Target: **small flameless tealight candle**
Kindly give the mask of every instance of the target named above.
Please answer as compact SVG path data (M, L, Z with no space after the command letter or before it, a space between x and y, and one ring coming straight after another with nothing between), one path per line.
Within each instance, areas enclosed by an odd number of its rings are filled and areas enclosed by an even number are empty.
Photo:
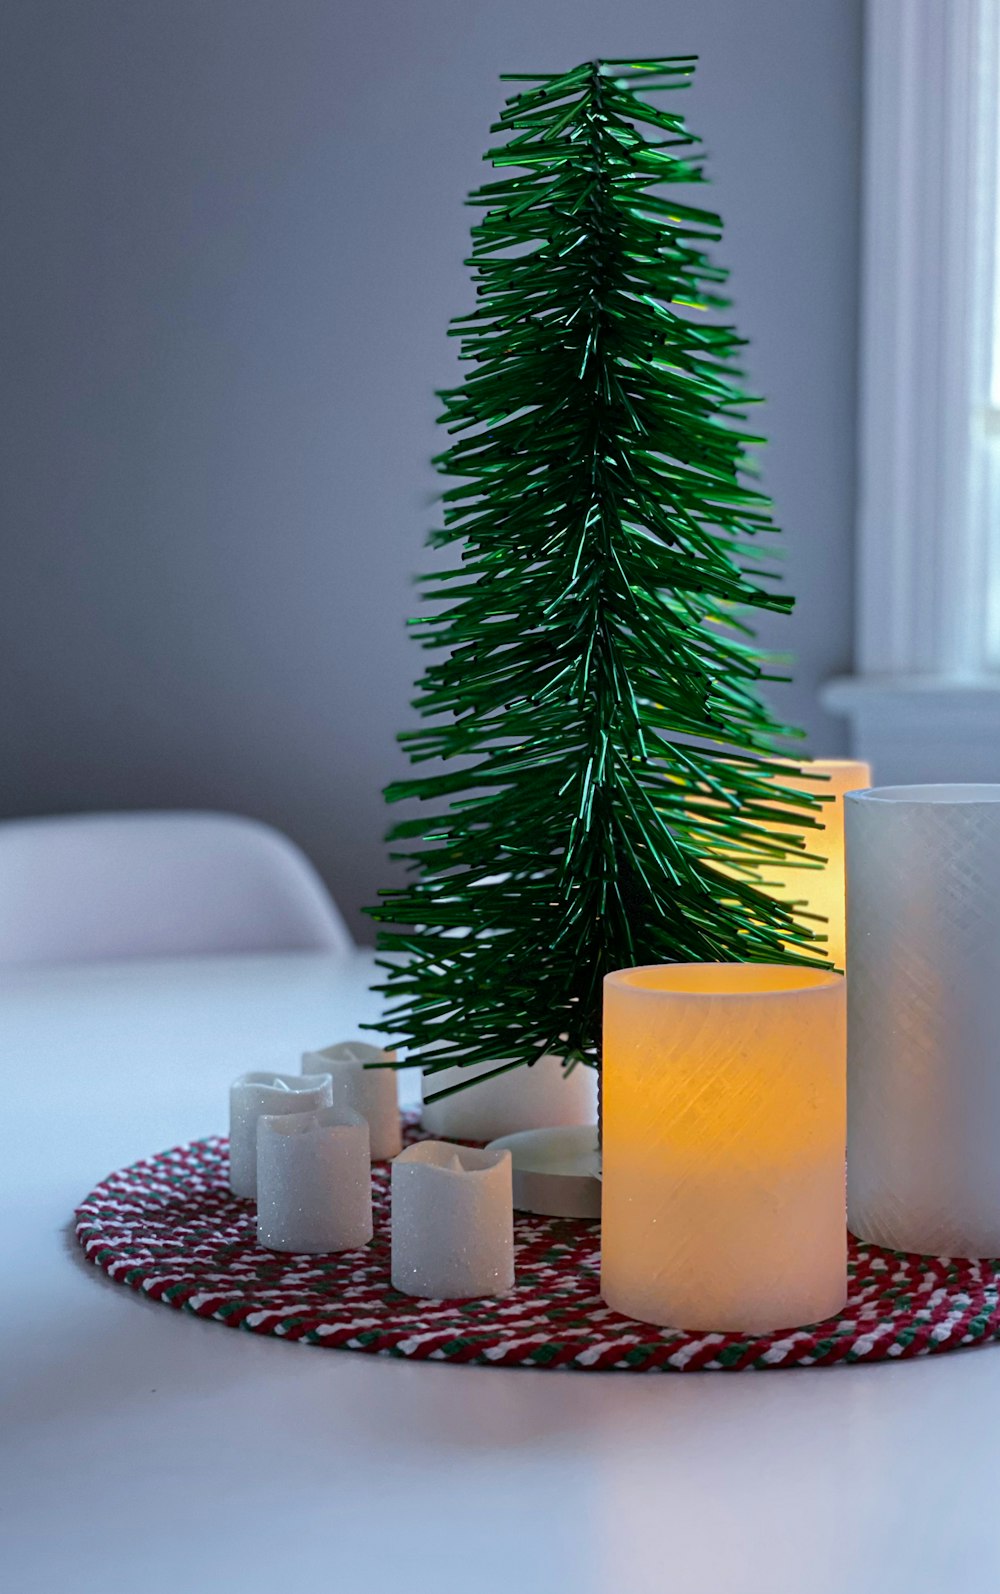
M611 1307L633 1318L682 1329L757 1333L813 1323L840 1311L846 1300L845 1140L846 1136L844 978L837 974L781 965L728 963L655 966L615 972L605 978L603 1065L602 1295Z
M439 1299L466 1298L503 1294L514 1284L512 1170L510 1151L475 1150L427 1140L404 1150L392 1164L392 1285L407 1295Z
M253 1199L256 1195L257 1121L262 1114L274 1115L315 1110L332 1105L330 1075L309 1077L260 1071L246 1074L235 1081L230 1090L230 1187L237 1196Z
M333 1105L348 1107L360 1113L369 1125L371 1158L376 1161L395 1157L402 1148L401 1124L396 1075L394 1069L367 1067L372 1063L396 1060L394 1051L384 1051L365 1042L352 1040L332 1045L322 1050L303 1053L302 1068L304 1074L330 1074Z
M266 1248L297 1253L320 1253L351 1250L367 1244L373 1235L369 1134L367 1122L354 1110L335 1106L312 1113L296 1113L259 1117L257 1127L258 1243Z

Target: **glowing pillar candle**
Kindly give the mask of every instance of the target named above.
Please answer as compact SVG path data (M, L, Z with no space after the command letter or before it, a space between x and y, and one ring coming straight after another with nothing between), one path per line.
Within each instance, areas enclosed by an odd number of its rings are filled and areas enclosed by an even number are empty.
M932 785L876 788L847 798L848 944L848 1212L850 1229L863 1239L914 1253L978 1257L1000 1254L1000 785Z
M365 1066L372 1063L395 1060L395 1052L382 1050L362 1041L350 1040L302 1055L303 1074L330 1074L333 1105L347 1107L359 1112L369 1125L371 1160L391 1159L401 1150L402 1138L396 1074L393 1069Z
M444 1069L422 1075L422 1124L429 1133L445 1138L486 1141L526 1130L589 1125L597 1122L595 1070L579 1066L567 1073L558 1057L548 1054L532 1065L511 1070L437 1101L427 1101L429 1095L493 1070L497 1065L490 1063L464 1068Z
M827 778L823 780L777 776L775 782L807 794L830 799L813 816L823 829L801 831L805 852L823 859L823 868L767 866L762 870L769 894L785 902L800 902L802 914L818 915L827 920L826 927L811 917L802 921L807 927L826 936L826 956L841 970L845 965L845 907L844 800L847 792L871 786L871 768L862 761L818 759L802 766ZM775 824L774 837L792 834L787 827Z
M506 1293L514 1284L512 1170L509 1150L476 1150L427 1140L405 1149L392 1163L392 1285L408 1295L438 1299L469 1298Z
M839 1311L846 1302L844 979L836 974L777 964L677 964L619 971L605 978L603 1065L602 1295L610 1306L630 1317L677 1328L756 1333L813 1323Z
M262 1071L248 1073L235 1080L230 1090L230 1187L237 1196L253 1199L256 1195L257 1121L263 1113L273 1115L314 1110L331 1105L331 1087L329 1075L306 1077Z
M297 1253L320 1253L351 1250L367 1244L373 1236L369 1128L362 1115L348 1108L336 1106L313 1112L260 1116L257 1125L257 1170L258 1242L266 1248Z

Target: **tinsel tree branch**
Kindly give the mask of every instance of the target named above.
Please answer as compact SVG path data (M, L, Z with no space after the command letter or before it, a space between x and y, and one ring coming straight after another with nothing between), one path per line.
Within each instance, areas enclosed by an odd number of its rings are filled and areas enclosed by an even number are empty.
M412 623L433 656L417 688L421 726L402 734L415 773L387 788L390 803L418 800L421 809L390 832L410 878L376 907L393 1031L426 1068L492 1063L501 1071L555 1051L569 1064L598 1062L602 976L612 968L679 960L823 961L821 924L806 925L760 888L769 865L804 856L819 802L787 787L781 739L795 733L775 720L758 693L775 667L754 645L748 612L790 610L793 601L772 591L773 565L760 540L775 531L767 499L747 484L746 395L734 360L742 340L717 318L724 274L705 251L721 234L719 217L674 195L704 179L695 141L680 117L645 98L687 84L692 58L585 63L565 75L533 77L503 108L487 158L500 174L469 197L482 214L472 231L477 307L452 325L468 368L463 385L442 395L451 445L436 463L449 480L432 546L459 546L460 563L423 583L434 612Z

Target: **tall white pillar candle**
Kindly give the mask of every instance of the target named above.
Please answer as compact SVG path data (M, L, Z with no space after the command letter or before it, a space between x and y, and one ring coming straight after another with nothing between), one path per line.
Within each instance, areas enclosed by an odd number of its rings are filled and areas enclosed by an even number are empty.
M257 1170L258 1242L266 1248L297 1253L320 1253L351 1250L367 1244L373 1235L369 1131L367 1122L352 1109L334 1106L315 1112L260 1116L257 1126Z
M886 786L846 797L848 901L848 1226L862 1239L909 1252L967 1257L1000 1256L1000 791L1000 785Z
M237 1196L251 1199L256 1196L257 1123L262 1114L274 1115L314 1110L331 1105L331 1085L329 1075L308 1077L264 1071L246 1073L234 1082L230 1090L230 1187Z
M516 1068L437 1101L426 1100L436 1092L489 1073L498 1065L490 1063L423 1073L422 1078L422 1124L429 1133L445 1138L486 1141L525 1130L597 1124L596 1071L579 1065L567 1074L560 1058L548 1054L532 1065Z
M392 1164L392 1286L409 1295L438 1299L469 1298L506 1293L514 1284L512 1179L510 1151L475 1150L427 1140L404 1150Z
M396 1060L394 1051L384 1051L363 1041L351 1040L302 1054L303 1074L330 1074L333 1105L351 1108L361 1114L369 1125L371 1158L376 1161L395 1157L403 1147L396 1072L390 1068L372 1068L369 1064Z

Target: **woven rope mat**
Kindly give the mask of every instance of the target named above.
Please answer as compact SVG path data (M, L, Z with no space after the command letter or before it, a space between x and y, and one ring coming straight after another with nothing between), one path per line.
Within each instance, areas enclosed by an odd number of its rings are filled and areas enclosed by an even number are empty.
M108 1177L77 1208L77 1237L88 1258L115 1280L177 1309L249 1331L319 1345L385 1355L506 1366L569 1367L584 1370L679 1371L827 1365L927 1355L1000 1338L1000 1263L920 1258L850 1241L850 1296L844 1315L810 1328L755 1337L661 1330L625 1318L605 1307L599 1296L599 1224L517 1214L515 1228L517 1283L509 1296L470 1302L427 1302L398 1294L390 1284L389 1164L374 1165L375 1238L369 1247L354 1252L320 1257L274 1253L256 1246L255 1206L232 1196L228 1187L228 1144L218 1136L165 1152ZM406 1139L421 1138L412 1124Z

